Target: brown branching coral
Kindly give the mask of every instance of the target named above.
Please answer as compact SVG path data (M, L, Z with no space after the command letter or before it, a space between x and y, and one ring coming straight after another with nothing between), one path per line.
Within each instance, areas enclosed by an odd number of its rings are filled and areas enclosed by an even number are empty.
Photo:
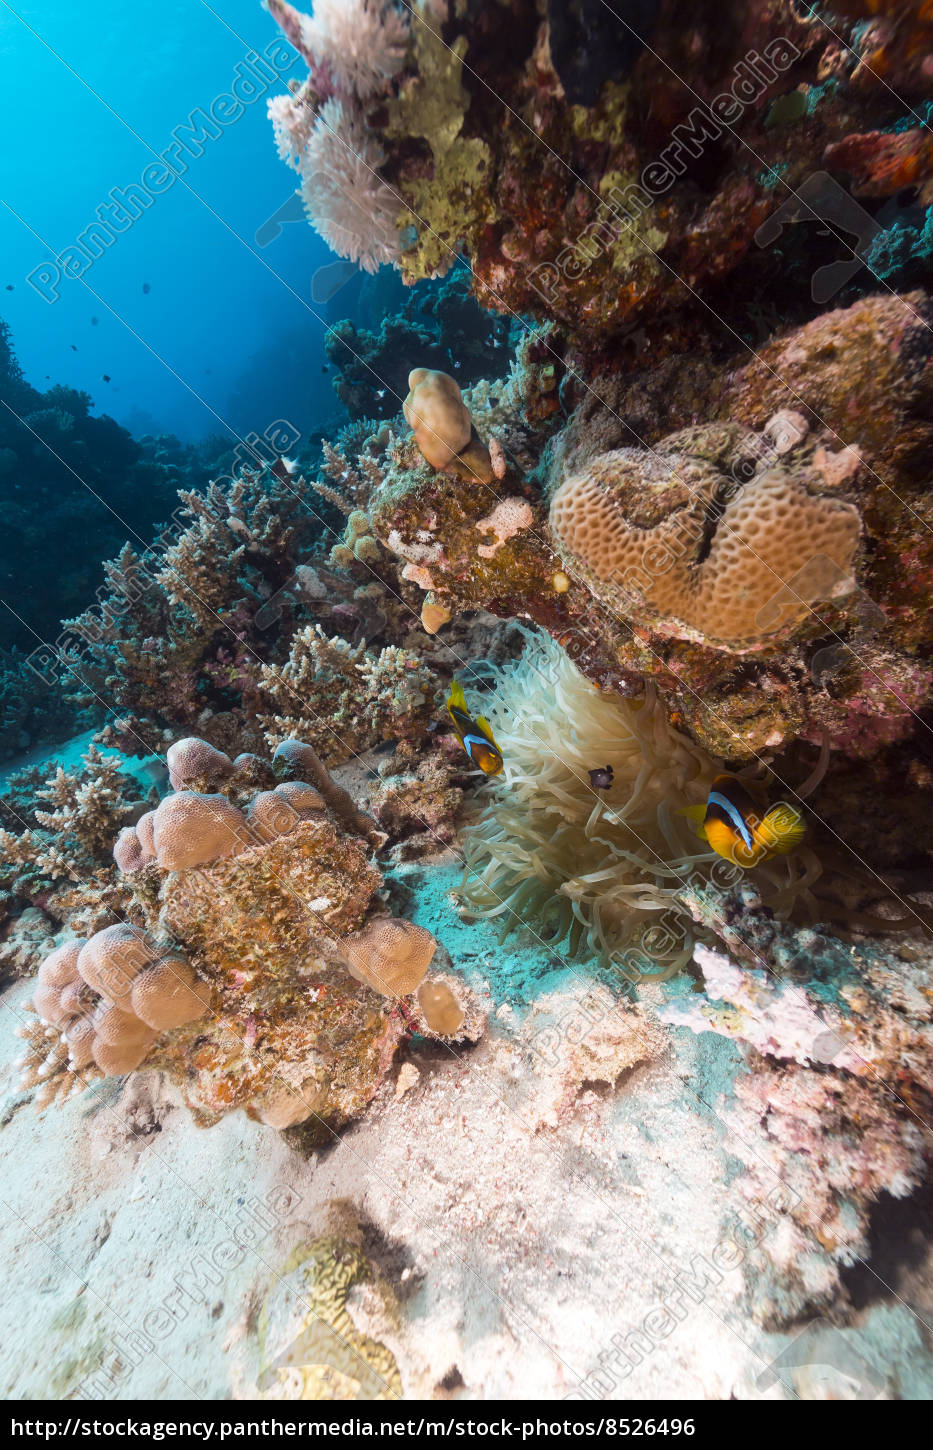
M0 831L0 902L11 922L4 932L17 940L0 944L0 965L18 973L33 966L44 939L39 933L33 948L14 930L18 913L40 907L49 930L54 931L67 921L76 930L93 931L122 909L128 899L113 865L112 846L119 829L141 807L134 796L138 786L120 770L115 759L90 746L78 771L59 768L41 785L41 773L30 772L27 787L14 786Z
M381 480L382 470L377 453L390 449L394 444L394 436L389 426L376 423L372 437L360 440L360 428L344 430L333 445L325 439L322 444L324 480L313 481L311 487L348 517L355 510L364 510L369 497Z
M261 745L261 734L254 725L260 661L279 656L296 621L314 615L316 599L304 597L301 572L320 531L308 483L281 462L269 469L243 470L237 477L212 483L204 494L185 492L172 523L142 556L128 546L106 566L101 603L66 625L77 646L64 654L73 671L70 688L82 702L104 699L120 713L105 738L131 755L161 749L163 732L196 728L217 747Z
M291 737L310 739L325 761L335 764L384 740L421 734L432 713L436 686L432 674L413 653L392 645L377 653L367 649L363 641L354 647L339 637L328 638L319 626L310 626L294 636L288 661L280 668L262 667L262 689L274 711L260 715L268 743L274 745Z

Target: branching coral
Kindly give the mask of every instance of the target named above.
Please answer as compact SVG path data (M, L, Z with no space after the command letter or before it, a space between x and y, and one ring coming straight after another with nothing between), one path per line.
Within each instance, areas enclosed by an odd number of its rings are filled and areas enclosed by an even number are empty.
M659 914L672 907L685 873L709 860L676 810L691 800L704 799L717 764L667 723L666 713L651 689L643 701L629 702L599 691L586 680L564 651L545 635L530 637L523 660L500 679L487 713L505 758L503 773L489 789L491 799L479 821L465 829L462 839L466 870L461 890L468 914L498 921L504 934L523 922L554 944L566 941L569 955L638 962L645 930ZM671 975L689 959L695 938L684 912L681 936L632 973ZM599 794L589 785L589 769L609 764L615 773L611 791Z
M14 942L0 944L0 965L19 972L35 963L34 953L44 945L42 932L33 944L15 931L15 917L25 909L40 907L49 930L56 931L65 921L78 931L92 931L112 919L112 913L125 906L126 894L113 867L111 848L119 828L141 807L133 780L119 770L116 760L90 746L78 771L58 768L49 779L39 784L41 772L33 771L14 781L0 831L0 903L14 921L5 931L14 933Z
M120 713L106 732L106 741L133 755L161 750L165 733L195 727L215 744L245 747L262 743L252 723L257 703L258 659L273 659L297 620L315 613L316 601L304 598L299 573L319 530L306 481L279 465L273 468L245 470L235 479L213 483L205 494L184 493L174 528L165 529L153 548L141 557L127 545L117 559L105 565L106 585L99 604L68 624L80 647L67 656L73 666L72 690L83 703L105 699Z
M317 625L299 632L293 639L288 662L279 669L264 667L261 680L266 697L278 712L260 716L270 745L291 737L310 739L326 761L339 762L384 740L421 734L433 710L436 686L432 673L411 653L393 645L377 653L367 650L363 642L353 647L340 638L328 638Z

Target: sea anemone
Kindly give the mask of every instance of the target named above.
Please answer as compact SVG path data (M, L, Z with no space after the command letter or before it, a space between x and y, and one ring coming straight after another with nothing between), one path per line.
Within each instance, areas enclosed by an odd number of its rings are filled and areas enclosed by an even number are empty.
M649 682L643 700L630 701L591 685L561 646L545 634L526 631L528 644L521 659L498 676L486 711L504 757L503 773L484 788L486 803L482 816L462 834L466 869L460 892L466 915L500 921L503 938L512 927L525 924L553 946L566 941L566 954L574 958L595 958L603 964L637 955L642 964L637 975L666 980L687 964L694 944L691 919L675 898L694 870L705 880L717 858L694 834L680 808L704 801L720 764L670 724L665 708ZM590 785L590 769L612 766L613 786L599 793ZM664 919L663 943L648 931ZM672 918L680 930L670 932Z

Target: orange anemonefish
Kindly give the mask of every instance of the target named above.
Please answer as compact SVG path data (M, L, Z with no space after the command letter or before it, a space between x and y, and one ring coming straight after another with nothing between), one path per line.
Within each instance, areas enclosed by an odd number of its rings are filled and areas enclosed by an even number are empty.
M777 803L760 816L751 795L735 775L722 774L714 778L706 804L686 808L684 814L696 824L698 832L717 854L743 867L754 867L779 855L789 854L801 843L806 833L806 826L800 811L785 802Z
M461 745L473 763L487 775L495 775L501 772L503 765L503 756L484 717L478 715L475 720L468 713L463 689L459 681L453 680L447 704L447 710Z

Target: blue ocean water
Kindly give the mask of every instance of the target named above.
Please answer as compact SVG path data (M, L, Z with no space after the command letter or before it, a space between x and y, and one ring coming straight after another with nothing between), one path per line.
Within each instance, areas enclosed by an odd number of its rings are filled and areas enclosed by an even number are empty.
M265 105L302 68L259 0L145 0L132 6L112 0L79 7L74 0L4 0L0 7L0 125L3 134L0 305L27 381L43 392L58 382L91 393L95 415L107 413L136 433L172 431L184 439L244 433L284 414L304 430L334 410L330 378L322 373L325 308L310 301L313 270L334 259L304 221L263 227L294 195L288 172L276 155ZM171 182L156 161L178 135L185 141L183 175ZM68 247L78 254L69 277L61 263Z

